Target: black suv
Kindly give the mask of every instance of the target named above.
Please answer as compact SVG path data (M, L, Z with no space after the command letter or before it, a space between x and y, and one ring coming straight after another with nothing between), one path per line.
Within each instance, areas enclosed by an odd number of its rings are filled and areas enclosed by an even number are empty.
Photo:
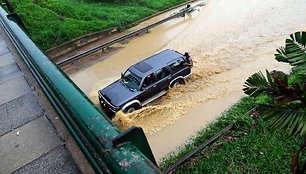
M180 84L184 84L186 79L191 76L192 59L190 57L188 53L182 54L176 51L168 49L143 60L129 67L125 72L121 74L121 78L103 89L98 91L100 104L103 109L116 113L121 110L125 113L129 113L160 97L166 93L169 87L173 87Z

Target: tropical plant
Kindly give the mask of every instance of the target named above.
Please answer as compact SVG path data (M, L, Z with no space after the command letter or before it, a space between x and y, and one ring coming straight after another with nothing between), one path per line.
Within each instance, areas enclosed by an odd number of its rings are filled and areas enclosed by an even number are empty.
M288 63L292 66L291 72L287 74L283 72L274 70L270 72L266 70L266 75L260 72L254 74L247 79L244 85L244 93L253 97L263 94L267 95L273 98L274 102L271 104L261 105L258 109L259 111L266 119L271 121L271 128L283 130L291 135L297 136L303 138L304 142L300 147L299 151L292 156L292 168L295 173L306 173L306 159L301 169L299 166L299 157L301 153L305 153L306 141L306 67L306 32L297 32L290 35L290 39L286 39L286 43L285 47L280 47L275 55L275 59L278 61Z

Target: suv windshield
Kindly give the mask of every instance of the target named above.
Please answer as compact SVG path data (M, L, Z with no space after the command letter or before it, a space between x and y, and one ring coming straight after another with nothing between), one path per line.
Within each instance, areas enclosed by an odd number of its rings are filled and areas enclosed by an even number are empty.
M135 91L139 89L139 87L141 79L130 71L131 70L128 70L123 74L121 79L122 79L123 84L133 91Z

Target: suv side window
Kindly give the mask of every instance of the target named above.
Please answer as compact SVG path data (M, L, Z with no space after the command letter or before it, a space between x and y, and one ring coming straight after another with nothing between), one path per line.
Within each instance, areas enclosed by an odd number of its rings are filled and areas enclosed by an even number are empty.
M144 79L142 86L142 89L147 87L153 84L154 82L154 80L153 73L149 75Z
M181 69L184 65L184 61L185 62L182 58L179 58L175 60L176 61L171 62L168 64L172 71L177 71Z
M156 81L159 81L166 77L170 75L170 73L168 69L167 68L163 68L159 70L155 73Z

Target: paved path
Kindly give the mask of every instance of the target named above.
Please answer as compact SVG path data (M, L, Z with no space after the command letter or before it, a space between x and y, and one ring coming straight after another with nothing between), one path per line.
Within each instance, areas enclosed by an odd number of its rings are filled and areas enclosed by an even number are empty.
M68 173L80 173L80 171L75 163L64 142L60 137L52 123L49 120L48 114L41 105L37 97L37 94L29 84L25 78L24 74L17 63L17 57L12 54L8 47L3 35L0 34L0 174L15 173L26 174L45 173L43 174Z

